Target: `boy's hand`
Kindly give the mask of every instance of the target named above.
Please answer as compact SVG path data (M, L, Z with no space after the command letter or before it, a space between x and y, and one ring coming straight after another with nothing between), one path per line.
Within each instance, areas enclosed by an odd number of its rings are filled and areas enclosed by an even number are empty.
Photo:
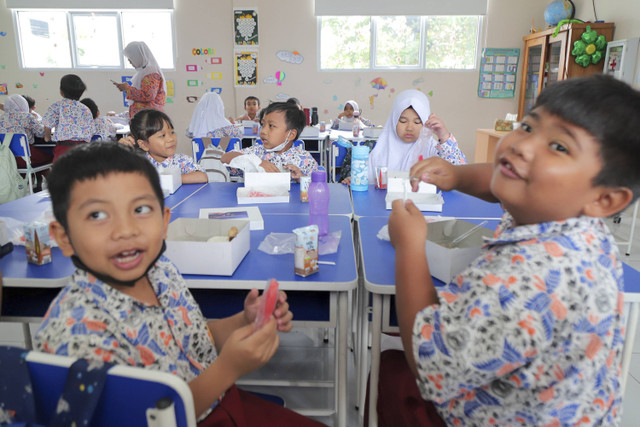
M289 305L287 301L287 294L283 291L279 291L275 309L273 315L276 319L277 327L278 331L283 332L289 332L292 328L293 313L289 309ZM255 287L249 293L245 299L244 306L244 313L245 321L249 324L254 324L257 314L258 307L263 296L258 296L259 292Z
M348 177L341 181L342 184L349 186L351 182L351 179L352 178Z
M222 363L231 370L238 378L255 370L266 364L271 358L277 349L279 344L279 339L276 329L276 321L271 316L261 329L255 331L253 323L248 324L233 331L226 340L218 358L219 363Z
M301 170L296 165L290 164L288 164L283 167L289 170L293 179L297 180L303 175Z
M130 135L127 136L118 140L118 143L129 146L129 147L133 147L135 148L137 144L136 143L135 139Z
M425 121L425 126L433 131L437 136L440 142L444 142L450 137L450 133L441 119L435 114L431 114L426 122Z
M273 172L277 173L280 172L280 169L274 164L266 160L262 160L260 166L264 168L266 172Z
M440 190L447 191L454 189L457 185L458 178L456 173L455 166L443 159L436 156L425 159L413 165L410 171L412 190L417 191L420 181L436 185Z
M427 223L422 213L411 200L406 200L406 202L401 199L397 199L392 202L392 211L390 215L388 224L390 240L396 250L400 247L410 251L412 247L424 247L427 236Z

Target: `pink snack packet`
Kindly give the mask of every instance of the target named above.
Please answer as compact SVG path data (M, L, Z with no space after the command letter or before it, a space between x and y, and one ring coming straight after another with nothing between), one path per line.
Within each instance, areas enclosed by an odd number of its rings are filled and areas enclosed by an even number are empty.
M271 279L262 294L263 297L260 302L255 321L255 330L260 329L268 320L275 309L278 297L278 290L279 284L275 279Z

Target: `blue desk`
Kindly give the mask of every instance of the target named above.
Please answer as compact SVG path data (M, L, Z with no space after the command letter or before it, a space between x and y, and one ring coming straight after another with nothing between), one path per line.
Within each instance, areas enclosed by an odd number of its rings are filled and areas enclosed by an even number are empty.
M370 426L377 425L376 407L380 357L380 340L383 329L389 327L392 299L395 292L395 251L390 242L380 240L376 237L378 230L388 222L388 217L360 217L358 223L360 246L360 253L364 275L364 285L366 290L372 293L372 305L370 389L370 399L369 414ZM623 393L629 369L633 346L640 309L640 273L624 263L625 302L629 307L626 324L625 341L622 364L622 371ZM499 221L491 221L486 227L495 229ZM439 287L444 283L434 278L434 284ZM468 220L473 223L479 220Z
M172 194L168 196L164 199L165 205L166 206L173 210L177 206L197 192L207 184L205 183L197 183L193 184L183 184Z
M214 182L208 184L189 198L183 201L176 209L172 209L172 214L176 217L198 217L201 208L217 208L241 206L257 206L263 216L273 214L294 214L309 215L309 203L301 203L300 198L299 184L291 183L290 203L268 203L248 205L238 205L236 193L237 189L245 184L235 183ZM340 184L328 184L330 192L329 215L341 215L352 216L352 207L348 188Z
M444 200L443 208L442 212L424 212L425 215L436 215L453 217L463 219L471 219L475 218L486 219L498 219L502 217L503 211L501 207L498 203L490 203L457 191L442 192ZM386 209L386 204L385 199L387 192L384 190L377 189L371 184L368 191L353 191L352 196L354 212L356 219L363 216L384 216L388 217L391 211Z

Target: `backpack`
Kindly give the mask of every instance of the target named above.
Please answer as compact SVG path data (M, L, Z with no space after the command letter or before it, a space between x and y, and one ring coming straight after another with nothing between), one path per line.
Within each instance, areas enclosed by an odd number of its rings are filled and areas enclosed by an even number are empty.
M28 195L28 181L19 174L15 158L10 148L10 144L14 134L5 133L4 140L0 142L0 204L5 203Z
M221 161L221 157L225 152L223 148L212 146L210 144L210 138L209 140L209 147L205 149L199 163L205 170L208 177L208 182L230 182L230 177L229 172L226 166ZM204 143L207 138L202 138Z

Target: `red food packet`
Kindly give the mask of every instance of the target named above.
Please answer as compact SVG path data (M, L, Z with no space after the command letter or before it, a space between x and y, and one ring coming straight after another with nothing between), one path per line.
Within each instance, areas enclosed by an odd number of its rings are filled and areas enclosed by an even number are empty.
M260 329L268 320L275 309L278 297L278 290L279 284L275 279L271 279L262 294L262 298L258 309L255 321L255 330Z

